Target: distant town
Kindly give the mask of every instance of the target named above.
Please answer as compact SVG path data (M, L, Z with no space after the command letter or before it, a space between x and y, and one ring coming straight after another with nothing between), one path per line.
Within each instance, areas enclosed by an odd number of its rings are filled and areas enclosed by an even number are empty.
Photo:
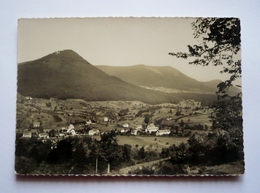
M176 138L176 137L185 139L195 132L208 131L211 127L210 117L212 110L207 106L201 106L201 102L193 100L184 100L177 104L166 103L157 105L151 105L135 101L103 101L87 102L81 99L74 99L60 100L55 98L47 99L33 98L29 96L23 96L19 94L17 102L17 132L23 138L36 138L39 140L52 140L54 143L58 140L71 136L93 136L97 137L112 130L118 135L120 142L120 136L137 136L141 137L158 136L166 136ZM171 146L170 142L164 146Z

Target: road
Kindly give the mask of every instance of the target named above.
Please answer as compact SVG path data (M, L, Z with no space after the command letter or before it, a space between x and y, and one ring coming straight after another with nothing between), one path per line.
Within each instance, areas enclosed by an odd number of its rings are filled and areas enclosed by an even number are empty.
M147 167L151 166L160 162L165 161L170 159L170 157L166 157L168 158L165 158L153 161L142 163L127 167L123 168L119 170L119 174L128 174L129 171L137 170L138 168Z

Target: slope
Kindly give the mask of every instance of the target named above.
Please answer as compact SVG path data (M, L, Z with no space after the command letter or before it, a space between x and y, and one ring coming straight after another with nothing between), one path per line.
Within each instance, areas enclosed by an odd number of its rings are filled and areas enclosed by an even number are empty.
M216 88L213 88L203 83L189 77L172 67L168 66L154 66L136 65L134 66L124 66L126 67L118 66L96 66L101 70L110 75L116 76L125 81L136 85L150 87L161 87L175 89L185 91L196 92L203 92L208 93L206 92L214 93L216 90Z
M36 60L22 63L18 65L18 93L19 93L25 96L29 96L41 98L51 98L51 97L63 99L74 98L79 98L90 101L121 100L135 100L150 103L158 103L174 101L178 102L182 99L189 98L192 96L180 95L176 95L155 91L144 89L134 85L127 83L116 77L108 75L91 64L72 50L65 50L50 54L46 56ZM202 98L207 101L212 99L212 96L208 95L199 95L194 98Z

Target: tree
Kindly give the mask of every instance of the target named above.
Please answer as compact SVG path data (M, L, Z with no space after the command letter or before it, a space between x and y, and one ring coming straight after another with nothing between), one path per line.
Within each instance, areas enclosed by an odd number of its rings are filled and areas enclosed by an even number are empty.
M218 89L217 93L218 97L218 101L214 105L214 112L212 115L213 128L220 128L228 131L232 127L236 127L242 129L242 105L241 92L234 96L229 96L228 92L230 87L234 86L234 81L241 77L241 61L239 56L241 47L240 32L240 20L237 18L199 18L191 24L194 31L194 38L201 40L201 43L197 45L188 45L188 52L169 53L169 54L178 58L195 58L189 64L206 66L210 65L219 66L223 66L223 69L219 72L230 74L229 79L218 84ZM240 87L241 86L237 85L235 86Z
M116 165L116 160L120 159L122 156L122 148L120 148L117 142L117 139L114 131L113 131L106 133L102 135L101 136L100 144L101 144L102 153L104 157L104 158L107 162L108 166L107 171L107 173L110 173L110 164L113 163Z
M219 137L212 139L208 136L201 136L202 141L210 141L211 146L207 148L208 150L204 152L207 156L207 160L213 164L239 160L243 160L244 155L243 151L242 112L242 94L241 92L233 96L229 95L229 89L233 86L242 87L238 85L234 85L234 82L241 77L241 66L240 51L241 47L240 32L240 22L238 18L199 18L191 24L194 31L194 38L199 38L202 42L197 45L188 45L188 52L186 53L181 52L173 53L169 53L169 54L178 58L195 58L189 64L206 66L210 65L217 66L221 66L224 68L219 73L225 73L229 75L228 79L218 84L218 91L216 92L218 99L213 106L213 112L211 116L212 122L212 127L215 131L214 134ZM201 150L201 145L191 138L189 140L189 148L190 154L195 161L195 156L201 162L201 158L198 153L198 146ZM228 141L219 134L220 129L226 132L225 136L229 136Z
M122 158L124 162L129 162L131 159L131 145L125 144L124 144L122 148L123 149Z
M143 160L144 158L145 160L146 154L144 147L145 146L142 146L139 151L138 154L139 158Z

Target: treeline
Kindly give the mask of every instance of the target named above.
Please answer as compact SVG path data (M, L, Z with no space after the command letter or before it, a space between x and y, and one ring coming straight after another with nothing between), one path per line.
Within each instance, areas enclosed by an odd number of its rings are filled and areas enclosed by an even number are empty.
M76 137L69 137L56 143L56 142L49 140L41 141L34 138L29 139L17 138L15 155L16 155L15 169L18 174L104 174L110 172L107 168L110 168L111 172L120 170L120 168L152 160L159 159L159 152L147 149L143 147L133 147L129 145L118 145L115 133L114 131L101 135L101 140L97 140L89 137L80 138Z
M42 141L33 138L29 139L17 138L16 145L16 157L15 168L17 173L22 174L106 174L110 172L116 174L119 169L141 163L165 158L169 159L150 168L144 167L134 171L130 171L129 174L156 175L166 175L189 174L187 167L191 167L195 166L201 168L208 166L213 166L235 162L239 161L243 162L244 153L243 152L243 146L242 131L238 129L233 129L228 132L223 130L215 130L207 134L202 134L196 133L191 136L186 144L182 143L179 145L173 145L168 148L163 148L161 152L150 148L140 147L137 145L133 147L127 144L123 145L118 145L116 135L114 131L102 135L100 140L88 137L81 138L75 137L69 137L56 142L50 140ZM199 175L204 173L203 168L198 171Z
M163 157L171 157L170 161L172 165L206 166L211 166L225 164L238 161L243 161L244 157L242 132L238 129L232 129L232 131L228 132L221 130L217 130L211 133L207 134L200 134L196 133L192 135L189 139L187 144L182 143L177 146L174 145L162 150L161 155ZM201 170L198 172L203 173L203 171ZM181 171L185 173L184 169Z
M232 129L229 133L222 130L217 130L212 133L206 134L200 134L196 133L192 135L189 139L187 144L182 143L179 145L173 145L168 148L161 149L160 158L170 158L165 161L152 165L136 169L129 172L129 174L142 175L186 175L191 173L191 168L195 168L196 172L191 174L208 174L214 175L229 174L234 174L243 173L244 169L244 164L243 159L244 155L243 150L243 142L241 132L236 129Z

